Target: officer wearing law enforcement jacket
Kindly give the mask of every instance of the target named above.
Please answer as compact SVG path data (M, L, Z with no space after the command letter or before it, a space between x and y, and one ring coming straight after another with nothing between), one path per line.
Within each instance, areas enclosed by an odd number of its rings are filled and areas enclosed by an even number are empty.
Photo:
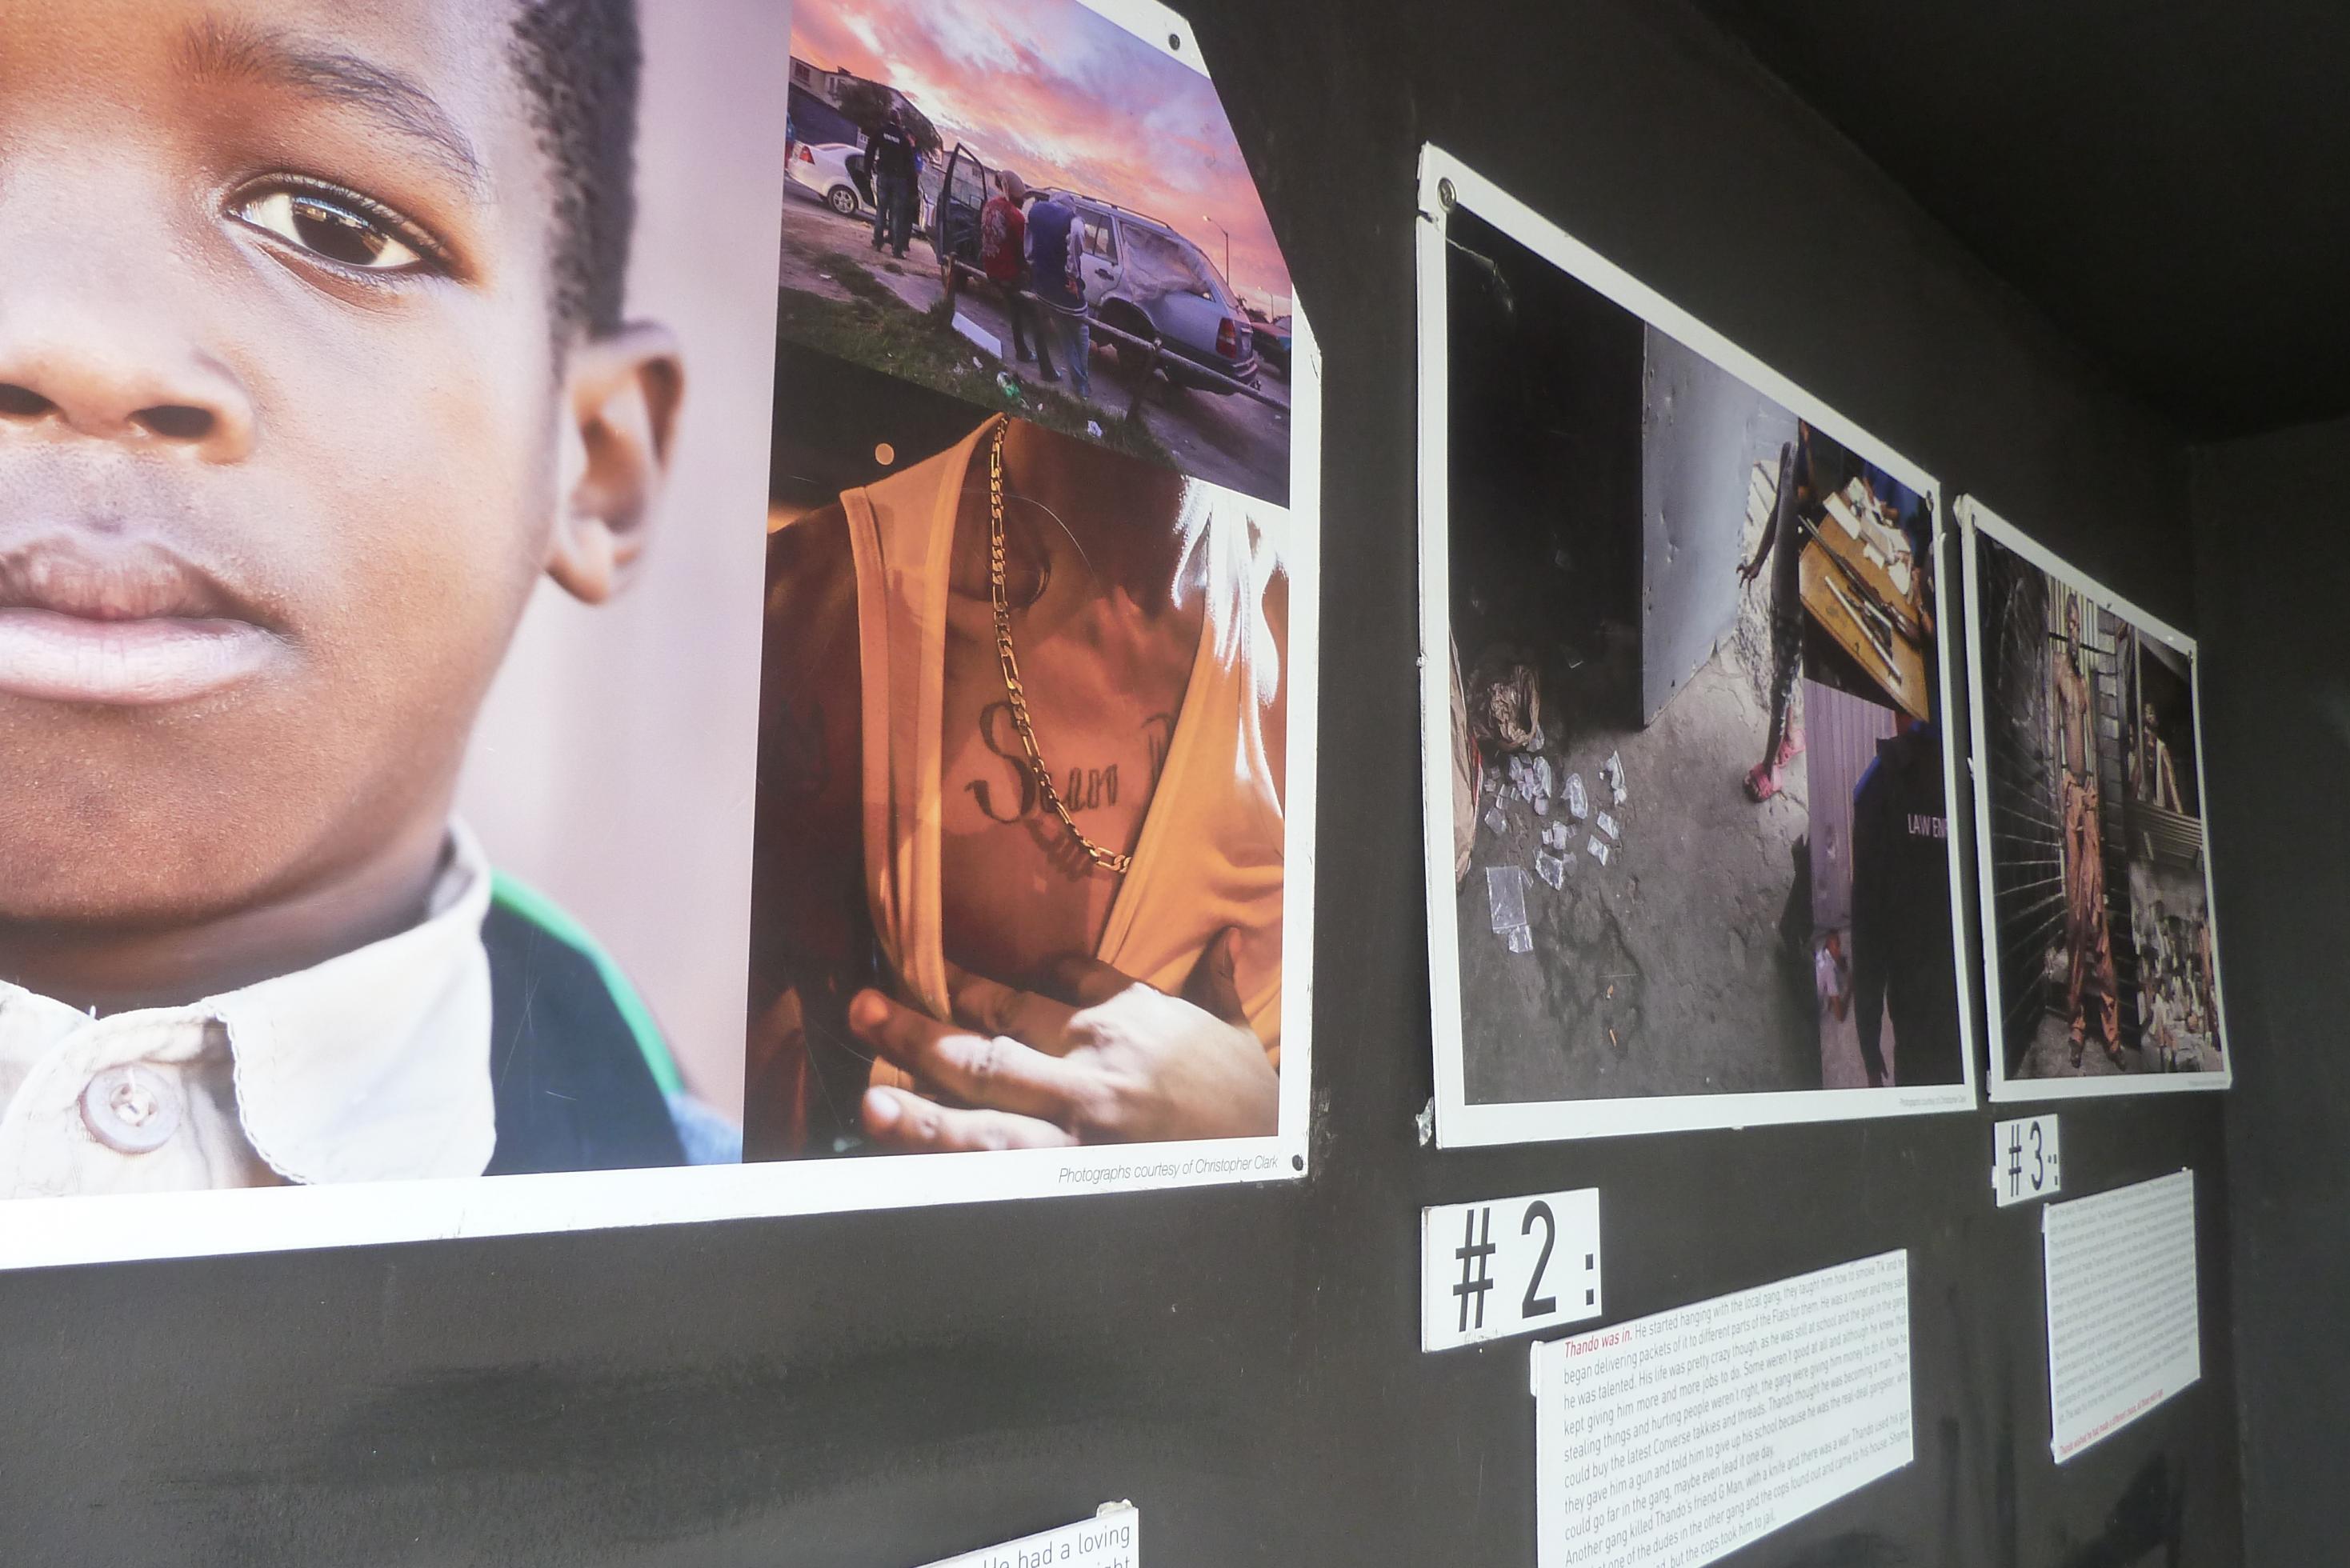
M1894 735L1878 742L1877 754L1855 791L1852 838L1854 1014L1871 1087L1886 1084L1888 1070L1881 1046L1882 1025L1889 1011L1893 1032L1892 1081L1900 1087L1961 1082L1943 774L1936 728L1901 714Z

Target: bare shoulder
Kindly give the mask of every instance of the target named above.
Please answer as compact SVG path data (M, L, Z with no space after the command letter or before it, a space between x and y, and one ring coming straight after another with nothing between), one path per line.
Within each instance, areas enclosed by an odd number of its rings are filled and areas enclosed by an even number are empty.
M1289 608L1290 574L1286 567L1273 574L1264 589L1263 610L1279 658L1277 685L1262 715L1262 732L1269 766L1273 769L1276 791L1286 800L1288 707L1292 673Z
M757 764L754 920L766 939L779 939L806 956L837 957L854 912L842 907L852 897L861 898L861 699L855 571L845 515L837 504L792 521L768 535Z
M765 570L763 694L787 695L844 672L855 672L857 624L855 573L845 510L837 503L785 523L768 535Z
M860 671L855 568L845 514L837 504L799 517L769 534L767 544L754 825L744 1124L747 1158L793 1156L838 1132L835 1087L855 1103L854 1074L827 1087L840 1072L814 1044L843 1037L845 1001L868 971L872 938L863 875Z

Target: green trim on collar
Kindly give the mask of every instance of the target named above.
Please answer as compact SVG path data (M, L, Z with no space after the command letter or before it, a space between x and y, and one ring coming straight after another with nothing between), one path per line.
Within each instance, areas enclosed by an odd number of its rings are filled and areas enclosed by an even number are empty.
M682 1076L650 1011L615 961L575 919L545 894L501 871L493 873L493 902L581 953L592 962L634 1040L658 1088L666 1097L683 1091Z

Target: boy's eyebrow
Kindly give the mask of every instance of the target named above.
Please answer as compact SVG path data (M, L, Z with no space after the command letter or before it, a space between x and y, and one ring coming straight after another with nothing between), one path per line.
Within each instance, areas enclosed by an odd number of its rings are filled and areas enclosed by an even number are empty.
M483 164L472 142L421 83L400 70L346 53L310 46L290 34L244 22L212 17L189 27L182 47L182 69L195 78L256 79L281 86L302 95L358 109L384 128L415 143L477 193L486 185Z

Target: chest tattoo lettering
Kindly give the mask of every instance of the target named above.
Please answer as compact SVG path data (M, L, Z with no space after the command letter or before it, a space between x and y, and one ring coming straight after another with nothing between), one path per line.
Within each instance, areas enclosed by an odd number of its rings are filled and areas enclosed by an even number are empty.
M1001 761L1009 776L1002 780L971 779L964 784L982 814L993 822L1007 826L1045 816L1035 776L1022 747L1009 701L997 701L982 708L977 725L979 738L987 751ZM1072 813L1118 806L1121 798L1120 769L1117 762L1097 767L1071 765L1053 781L1063 802ZM1171 714L1153 714L1140 726L1149 763L1149 784L1154 789L1164 771L1172 729Z

